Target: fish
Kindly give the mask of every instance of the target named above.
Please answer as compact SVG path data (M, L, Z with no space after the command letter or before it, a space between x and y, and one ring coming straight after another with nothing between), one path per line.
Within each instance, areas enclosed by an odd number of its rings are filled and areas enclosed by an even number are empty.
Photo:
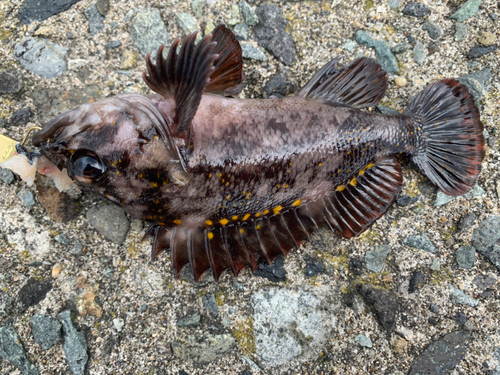
M484 156L483 124L473 98L465 86L455 79L443 79L430 84L414 98L400 115L386 115L364 110L379 103L387 89L387 74L375 60L363 56L340 68L338 57L327 63L293 96L265 99L242 99L237 97L242 90L244 81L242 50L231 31L222 25L196 43L198 32L174 41L166 54L165 45L159 47L154 64L147 54L143 81L155 93L147 97L137 94L121 94L77 107L50 120L33 136L33 144L41 154L78 184L120 206L132 217L152 223L143 238L152 237L151 259L155 260L163 251L169 251L175 278L185 266L190 268L197 282L208 271L217 281L226 270L236 276L247 266L254 271L263 262L269 263L297 248L319 228L325 226L347 238L358 236L383 215L396 199L402 188L402 167L396 156L404 153L443 193L461 195L469 191L478 178Z

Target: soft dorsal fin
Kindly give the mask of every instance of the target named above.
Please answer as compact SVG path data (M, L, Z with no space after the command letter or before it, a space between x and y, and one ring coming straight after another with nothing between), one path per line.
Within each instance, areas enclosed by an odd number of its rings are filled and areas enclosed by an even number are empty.
M336 68L341 57L337 57L329 62L317 73L310 80L297 95L307 99L317 99L322 100L330 104L343 104L352 106L358 108L364 108L374 106L381 100L385 93L387 86L387 78L386 73L376 61L370 58L363 57L356 60L347 66L340 69Z
M232 32L223 25L218 25L212 32L212 41L217 43L215 50L219 56L215 62L215 69L210 76L210 80L204 91L215 94L227 96L236 96L242 91L244 78L243 69L242 49Z
M163 57L164 45L159 48L156 57L156 65L152 64L149 53L146 57L147 74L143 72L143 78L146 84L154 91L166 97L174 97L176 104L176 127L174 132L177 136L183 134L188 130L200 102L203 92L208 92L230 96L238 94L241 90L243 78L242 69L242 56L241 47L230 30L221 25L215 29L213 33L204 37L199 43L195 45L198 32L190 34L184 39L179 52L177 50L180 43L180 39L175 40L170 48L167 59Z

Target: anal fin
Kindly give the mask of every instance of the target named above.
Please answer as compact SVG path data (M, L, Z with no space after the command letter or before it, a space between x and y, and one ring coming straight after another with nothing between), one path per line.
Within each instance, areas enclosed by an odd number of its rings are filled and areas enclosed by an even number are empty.
M330 225L340 232L341 235L346 238L357 236L365 230L390 207L400 192L402 184L402 174L401 165L393 158L389 158L377 162L365 170L359 175L344 185L344 189L337 189L328 196L323 199L325 212L317 212L317 215L323 215Z

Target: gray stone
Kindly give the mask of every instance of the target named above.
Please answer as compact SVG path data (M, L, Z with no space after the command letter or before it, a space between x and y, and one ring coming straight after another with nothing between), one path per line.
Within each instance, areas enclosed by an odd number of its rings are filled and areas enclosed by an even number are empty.
M435 40L439 38L441 36L442 32L441 28L434 22L430 20L428 20L423 24L422 29L426 31L431 39Z
M35 342L41 346L43 350L48 350L60 340L61 336L61 329L62 325L59 321L49 316L41 314L35 314L31 319L32 332Z
M296 59L296 55L295 46L292 37L286 32L287 23L283 16L282 10L275 4L265 3L257 8L256 13L258 16L260 23L254 28L254 32L252 38L258 41L259 46L264 48L268 51L280 61L287 65L291 65Z
M118 40L114 40L116 41L111 41L107 43L104 47L104 48L109 50L110 49L115 49L121 46L122 44L122 42Z
M433 206L437 207L448 203L459 198L461 198L468 199L468 198L480 196L485 194L485 192L480 186L476 184L473 187L469 192L460 196L454 196L443 193L440 189L437 193L436 199Z
M296 83L289 80L286 73L284 72L272 77L269 81L265 86L263 90L263 95L266 99L272 96L282 98L290 95L297 91L298 88Z
M356 46L356 42L352 40L348 39L342 46L343 49L348 51L352 53L355 50Z
M483 69L483 70L465 75L459 78L459 81L466 86L469 91L473 96L476 102L476 104L480 104L480 100L488 93L488 85L492 77L492 71L488 68ZM476 186L472 189L476 188L477 184Z
M265 53L259 48L254 46L251 43L247 42L244 42L240 43L242 50L242 57L247 59L251 59L259 61L267 61L267 57Z
M476 250L482 253L486 251L496 242L500 239L500 216L492 216L479 224L478 228L474 231L472 239L472 244Z
M195 313L182 318L177 321L177 326L182 327L190 327L195 326L199 324L201 320L201 316L199 313Z
M384 268L386 259L390 251L390 247L387 245L383 245L379 246L376 246L374 250L367 251L365 258L366 268L371 271L376 272L380 272Z
M411 45L407 43L400 43L390 49L393 54L400 54L405 52L411 48Z
M27 124L33 115L33 113L30 107L26 107L24 108L19 110L13 113L13 114L10 119L11 124L14 125L23 126Z
M213 317L217 317L218 315L218 307L214 294L208 293L202 297L202 301L205 307L208 311Z
M396 200L397 205L403 207L405 207L415 203L419 200L420 196L418 195L414 196L404 195L403 196L399 196Z
M434 304L436 303L431 303L429 306L429 310L434 313L437 314L439 314L439 309L438 305Z
M25 0L20 10L19 9L18 17L22 25L30 23L34 21L41 21L45 20L54 15L58 14L67 10L73 5L79 2L81 0Z
M67 238L67 236L63 234L59 234L54 237L54 240L64 245L68 245L72 242Z
M454 19L460 22L463 22L468 19L474 16L478 13L482 0L470 0L463 4L457 12L453 14L450 18Z
M15 70L4 70L0 72L0 94L20 94L24 86L22 77L19 71Z
M400 5L400 1L398 0L388 0L388 5L391 9L396 10L398 9Z
M434 246L426 234L421 234L417 235L411 236L404 239L403 244L408 246L414 248L426 251L434 254L438 252L437 248Z
M413 293L421 289L426 282L426 276L422 273L418 271L414 271L416 272L413 272L409 282L409 286L408 289L409 293Z
M130 224L123 209L114 205L108 205L96 208L91 208L86 215L87 219L92 226L112 242L119 244L123 243L129 230Z
M22 194L21 198L23 206L24 206L29 209L29 208L33 207L36 203L35 197L33 192L29 190L27 190Z
M460 22L456 22L454 28L455 28L455 32L454 37L455 41L460 41L464 40L467 36L467 26L464 24Z
M176 17L177 21L177 22L183 31L185 35L191 34L192 33L200 29L198 22L192 15L185 13L178 13Z
M400 112L396 110L386 106L380 105L376 105L376 107L380 112L380 113L388 115L400 115Z
M436 257L437 258L434 258L430 267L430 269L434 271L438 271L440 270L441 262L440 258Z
M257 291L251 298L251 303L254 312L253 317L256 351L261 363L267 367L273 367L286 365L292 360L299 357L302 362L312 358L316 358L323 347L327 343L330 329L327 322L332 319L326 308L322 305L321 299L311 292L302 290L291 290L274 288Z
M274 260L272 265L270 265L266 262L260 263L254 274L255 276L267 278L269 280L275 282L283 282L287 280L287 273L284 267L284 260L282 256L279 256Z
M197 18L201 18L203 15L204 8L205 4L205 0L193 0L191 4L191 8L194 14Z
M476 215L472 212L468 212L461 217L457 225L459 230L466 230L473 226L476 219Z
M11 314L12 310L13 302L13 298L9 296L5 291L0 290L0 316L7 316Z
M374 47L374 41L372 37L367 33L363 30L358 30L355 34L355 39L357 43L361 45L365 45L369 47Z
M426 57L426 50L424 44L421 44L423 43L417 41L413 50L413 57L414 61L418 64L422 64L425 61Z
M199 335L190 335L178 338L171 344L172 350L174 355L183 361L193 362L199 364L207 364L219 359L232 352L236 346L236 341L230 334L223 334L217 335L207 334L200 337Z
M36 280L33 278L29 278L26 283L19 291L18 296L20 301L22 305L22 309L25 310L32 306L36 305L40 302L45 299L47 293L52 289L52 283L41 280Z
M38 369L28 360L20 339L14 327L10 322L7 325L0 327L0 358L11 363L20 370L22 371L23 375L39 375Z
M474 307L478 305L478 300L473 298L474 297L469 296L459 289L452 286L450 286L450 298L453 304L458 305L466 305Z
M92 36L96 35L101 31L104 29L105 25L104 26L104 21L105 17L100 13L95 3L94 5L92 5L84 11L85 16L87 19L89 23L89 30Z
M318 275L323 272L325 268L323 263L321 260L317 259L311 259L306 265L305 270L304 268L304 273L306 277L314 277Z
M123 328L125 324L124 320L121 318L117 318L113 319L113 324L115 328L118 332L122 331Z
M485 289L491 288L496 285L497 280L493 277L486 275L477 275L473 280L472 282L480 289L484 290Z
M457 263L461 268L467 269L471 269L473 266L476 259L476 253L475 249L471 246L461 246L455 251L454 256Z
M254 26L258 24L259 23L259 19L257 15L253 9L248 3L243 0L240 0L238 4L245 19L245 23L250 26Z
M403 10L403 14L415 17L423 17L426 15L430 12L429 8L424 4L416 2L410 2L405 6Z
M238 41L244 41L248 40L249 33L249 29L247 25L244 23L240 23L235 26L233 30L233 33Z
M18 61L22 64L25 69L46 78L52 78L60 75L67 70L67 64L65 59L68 49L51 42L47 39L42 39L28 38L22 42L15 45L14 50L14 55Z
M83 245L77 240L75 240L72 247L68 250L68 252L70 255L77 256L82 254L83 252Z
M356 289L364 301L371 309L382 328L389 332L393 330L399 305L398 297L394 293L384 289L380 289L368 284L359 284Z
M74 375L84 375L87 361L88 361L87 346L85 335L77 330L73 323L70 310L66 310L57 315L58 319L62 324L63 338L63 344L62 346L66 356L70 369Z
M370 348L373 346L370 338L362 334L358 334L354 339L357 343L358 342L361 346Z
M476 46L478 47L471 47L469 52L468 54L468 58L477 58L493 52L497 50L498 47L494 45L490 46L484 47Z
M457 331L449 333L428 345L423 351L421 355L413 362L409 375L435 375L446 374L453 370L456 366L464 357L467 349L466 345L470 335L467 331Z
M161 17L159 10L156 8L149 8L138 11L128 27L128 31L135 45L144 57L149 53L153 56L156 56L157 49L163 44L168 44L168 36L167 29Z
M95 4L96 7L100 14L105 17L109 11L110 9L110 0L97 0Z
M12 183L13 182L15 178L13 173L9 170L8 169L0 168L0 180L4 183L8 185Z

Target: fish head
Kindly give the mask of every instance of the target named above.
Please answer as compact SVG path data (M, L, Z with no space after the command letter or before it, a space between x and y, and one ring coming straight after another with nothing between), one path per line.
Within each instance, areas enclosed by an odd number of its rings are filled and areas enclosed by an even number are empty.
M67 169L69 177L84 188L92 190L116 203L129 208L128 212L134 216L143 217L142 211L147 211L148 199L167 193L186 183L189 179L177 146L171 134L169 124L174 120L166 115L162 115L152 101L142 95L132 94L122 94L93 103L85 104L60 115L48 122L33 138L33 144L60 170Z

